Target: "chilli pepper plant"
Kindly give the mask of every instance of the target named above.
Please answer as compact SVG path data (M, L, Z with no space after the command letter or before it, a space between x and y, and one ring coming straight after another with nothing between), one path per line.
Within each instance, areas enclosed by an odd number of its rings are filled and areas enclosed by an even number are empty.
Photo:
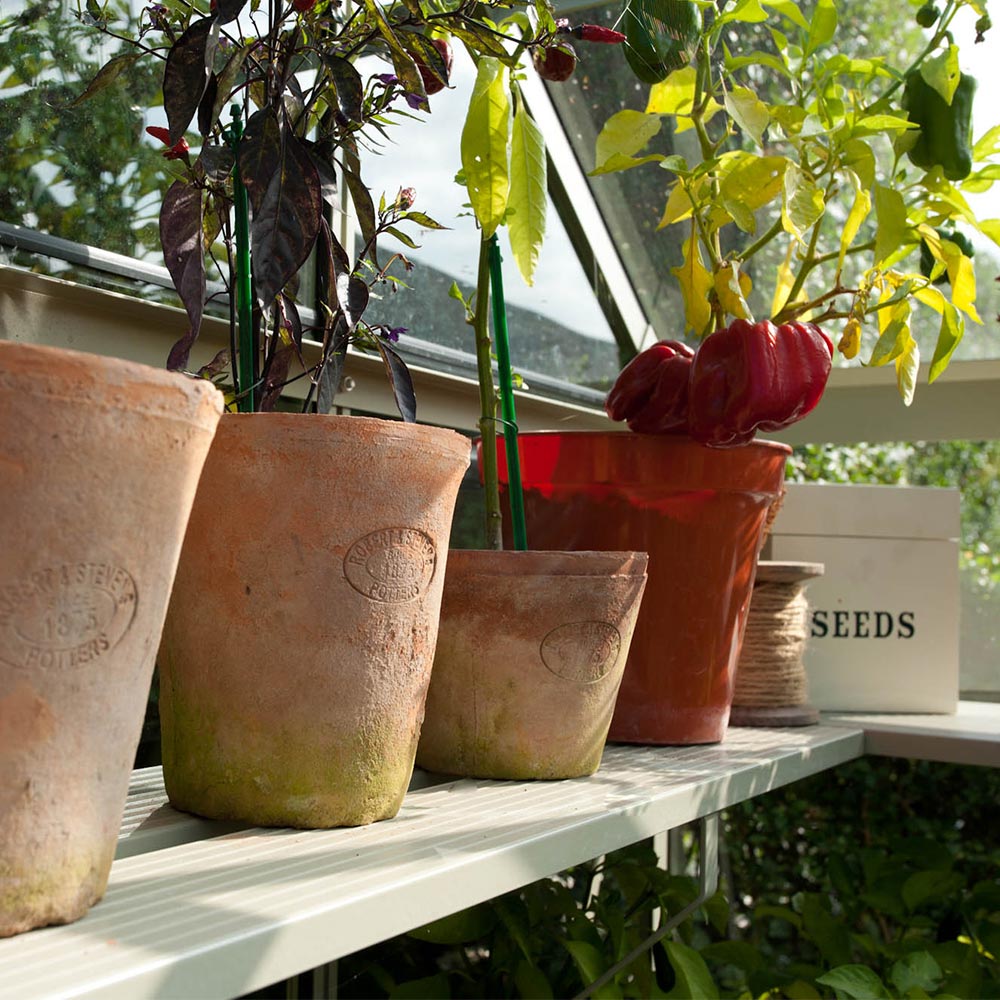
M808 5L791 0L627 0L621 19L627 61L640 80L651 85L645 110L622 110L607 120L596 143L596 176L653 164L664 171L665 206L658 228L682 227L682 261L673 269L684 305L675 336L699 341L696 351L674 341L657 344L627 365L607 400L608 415L641 432L687 432L702 442L723 447L748 442L756 430L777 430L803 417L818 403L832 365L833 337L842 356L876 366L894 364L900 396L909 405L917 382L921 354L910 323L916 305L938 313L941 327L928 371L932 382L945 370L969 322L978 323L970 232L1000 243L1000 219L978 221L965 196L989 188L998 173L999 125L973 142L970 121L976 81L962 71L955 17L966 7L977 18L968 42L981 43L990 24L982 0L948 0L940 9L927 4L916 14L923 47L900 65L837 22L845 0L820 0ZM664 128L672 133L674 154L644 151ZM770 318L757 323L751 310Z
M160 211L160 235L166 264L187 313L188 328L171 350L167 366L187 371L210 295L209 274L215 270L230 304L230 346L199 373L232 385L235 404L241 410L273 409L284 386L296 378L310 378L305 409L331 410L349 343L381 354L403 418L415 419L415 402L409 372L392 346L400 330L363 320L370 297L396 280L389 268L413 266L402 253L379 254L379 239L388 234L414 248L407 226L427 231L444 227L414 207L415 191L402 185L395 195L374 196L363 179L365 154L377 151L394 120L430 113L433 95L448 85L454 44L506 71L527 49L544 51L560 34L546 0L537 0L528 15L516 12L520 48L509 52L507 31L492 18L512 5L503 0L487 9L470 0L414 0L345 4L338 0L249 0L215 0L205 3L152 4L143 10L138 33L125 37L98 3L88 2L85 21L134 47L103 66L83 96L124 83L138 61L161 60L165 125L146 130L163 144L172 177ZM310 254L315 254L319 289L309 306L315 306L316 325L304 326L297 293L299 273ZM361 233L351 253L340 234L341 186L348 190Z

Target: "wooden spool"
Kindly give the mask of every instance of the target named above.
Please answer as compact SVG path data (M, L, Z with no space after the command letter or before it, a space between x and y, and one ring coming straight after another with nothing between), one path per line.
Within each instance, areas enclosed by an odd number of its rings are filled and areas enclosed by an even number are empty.
M804 592L807 581L823 574L824 566L819 563L760 561L758 566L736 679L734 700L729 725L762 727L812 725L819 721L819 712L808 704L806 677L802 656L809 633L809 614Z

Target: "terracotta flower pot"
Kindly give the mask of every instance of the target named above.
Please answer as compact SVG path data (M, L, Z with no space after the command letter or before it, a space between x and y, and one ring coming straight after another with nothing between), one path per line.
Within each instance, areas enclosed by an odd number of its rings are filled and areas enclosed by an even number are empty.
M274 413L224 416L208 459L188 531L162 642L160 711L165 782L172 805L189 812L264 825L312 827L359 826L397 813L411 774L435 646L450 527L458 487L470 459L470 442L450 430L365 418Z
M599 766L645 583L646 554L631 552L460 551L451 552L445 585L438 645L417 760L422 768L445 773L490 778L569 778L592 774Z
M780 497L789 447L764 441L733 449L710 449L683 437L613 432L538 433L519 436L529 545L537 548L637 550L649 553L649 580L609 735L613 741L661 744L719 743L724 737L734 690L735 673L768 507Z
M103 895L115 847L169 593L198 477L222 409L222 396L210 384L125 361L0 340L0 605L0 936L79 918Z

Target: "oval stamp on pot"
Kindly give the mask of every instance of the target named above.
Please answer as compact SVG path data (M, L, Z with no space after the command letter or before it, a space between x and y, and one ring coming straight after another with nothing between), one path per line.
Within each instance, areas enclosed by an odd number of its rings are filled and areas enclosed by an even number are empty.
M609 623L597 621L584 621L564 624L550 631L541 642L540 651L543 662L550 671L563 679L586 684L595 683L607 675L617 661L621 647L621 636L617 628Z
M33 572L28 579L16 584L0 585L0 659L18 667L73 668L95 661L116 646L131 627L138 599L135 581L127 570L107 562L78 562L49 567Z
M353 588L370 599L385 603L403 603L420 597L430 585L436 568L436 552L432 539L422 531L410 528L386 528L368 534L353 544L346 554L344 562L345 576Z

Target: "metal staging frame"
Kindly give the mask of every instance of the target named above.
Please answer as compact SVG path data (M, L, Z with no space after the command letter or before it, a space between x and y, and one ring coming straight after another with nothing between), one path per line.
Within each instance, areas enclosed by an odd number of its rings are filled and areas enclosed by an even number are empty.
M0 941L0 999L39 1000L46 998L234 997L328 963L364 947L607 852L716 813L731 805L861 756L864 751L864 730L844 723L797 729L732 729L721 745L689 747L608 746L600 771L590 778L553 782L454 780L412 788L397 818L365 827L317 831L248 829L204 821L175 812L166 803L158 768L136 772L107 896L85 918L69 926L43 929Z

